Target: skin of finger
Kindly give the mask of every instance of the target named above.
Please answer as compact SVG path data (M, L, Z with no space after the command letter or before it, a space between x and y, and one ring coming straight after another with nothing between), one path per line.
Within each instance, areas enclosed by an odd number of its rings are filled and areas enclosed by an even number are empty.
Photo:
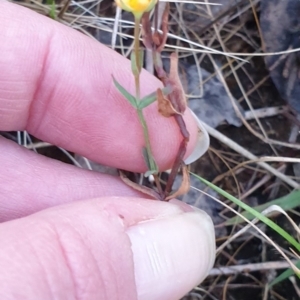
M98 299L136 299L136 291L133 261L129 237L125 232L128 227L143 221L184 213L178 206L166 203L140 199L116 198L102 198L101 202L97 199L60 206L17 220L6 222L0 225L0 237L2 245L0 249L0 298L8 300L13 299Z
M53 206L75 201L97 197L114 196L143 197L147 199L147 196L134 190L125 184L117 177L86 170L42 156L19 146L13 142L0 137L0 164L1 168L0 177L0 222L6 221L25 216Z
M143 131L135 110L119 93L112 82L112 75L127 89L134 93L134 79L131 74L129 61L113 51L88 37L57 22L26 9L2 0L0 7L2 14L0 21L1 30L0 35L0 130L27 130L36 137L65 148L99 162L115 167L143 173L146 169L141 149L144 145ZM173 118L166 118L158 114L156 102L144 110L155 159L161 169L170 168L174 160L182 137ZM141 75L141 95L143 96L154 91L161 86L160 82L145 71ZM188 146L187 156L195 146L197 135L197 126L189 111L183 116L191 136Z

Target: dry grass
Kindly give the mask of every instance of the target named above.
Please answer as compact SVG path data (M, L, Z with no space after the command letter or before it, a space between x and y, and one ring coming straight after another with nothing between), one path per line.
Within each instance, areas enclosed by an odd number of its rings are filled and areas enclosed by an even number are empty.
M289 134L293 124L284 114L287 110L271 81L263 61L263 55L272 55L263 53L261 33L258 17L259 13L259 0L235 1L221 1L229 4L224 8L207 5L207 0L202 4L197 4L196 9L191 9L191 5L178 0L172 4L169 39L167 43L166 52L174 51L178 52L181 62L198 65L199 78L201 78L201 65L211 71L211 77L199 83L201 87L216 75L222 83L238 115L242 119L243 127L237 128L223 124L216 129L206 126L209 133L213 138L211 147L207 155L191 168L199 174L248 203L264 202L286 194L299 187L299 180L291 170L292 163L299 163L299 159L289 158L298 154L300 144L289 142ZM296 283L287 282L278 289L266 289L266 284L276 276L276 270L289 267L274 251L269 242L254 230L236 225L227 236L220 237L217 242L220 248L216 262L216 267L202 286L190 293L185 299L297 299L290 295L297 295ZM132 33L133 23L128 16L117 11L110 1L92 0L79 1L71 1L69 7L58 21L84 33L94 39L102 41L106 40L108 45L127 56L132 48ZM19 3L44 15L49 15L51 7L37 0L19 1ZM19 143L38 152L49 144L39 142L34 144L26 133L18 133L17 138ZM225 219L232 215L226 206L219 214ZM54 7L58 16L66 1L60 1ZM246 109L245 117L239 110L235 103L234 98ZM72 163L80 166L79 161L62 149ZM297 258L281 244L282 249L291 260ZM241 234L235 235L240 230L244 230ZM298 218L296 210L293 217ZM200 95L188 95L193 98ZM260 230L265 231L264 226Z

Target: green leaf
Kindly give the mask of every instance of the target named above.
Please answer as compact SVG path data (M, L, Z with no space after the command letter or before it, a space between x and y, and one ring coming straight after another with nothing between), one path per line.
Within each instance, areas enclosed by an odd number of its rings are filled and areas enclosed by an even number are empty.
M149 177L151 175L155 175L159 173L155 170L149 170L147 171L146 171L144 175L145 177Z
M157 97L156 91L142 98L138 104L138 108L141 109L142 109L150 105L151 104L156 101ZM164 87L162 90L162 91L165 96L171 93L172 89L171 87Z
M148 170L145 174L146 178L147 177L154 174L158 174L158 168L155 162L151 156L149 154L146 147L144 147L142 151L143 151L143 154L144 160L147 166Z
M285 271L273 280L269 285L269 287L271 287L276 284L277 284L286 279L295 274L293 270L292 269L288 269ZM295 264L296 266L296 267L300 268L300 261L299 261Z
M132 73L135 75L133 76L138 76L140 73L143 65L144 53L144 52L141 48L138 52L138 64L137 62L136 55L135 51L132 51L131 54L131 65Z
M149 156L148 155L147 148L143 147L142 151L144 160L146 164L148 171L151 167L150 166Z
M50 18L53 18L51 19L56 20L56 16L55 5L55 0L47 0L47 4L50 5L50 10L49 14Z
M295 191L285 196L255 207L253 207L257 212L261 212L269 207L269 206L273 205L277 205L281 207L284 211L287 211L295 208L300 206L300 191ZM230 225L237 224L245 222L245 220L238 216L237 216L230 219L225 222L225 225ZM252 214L246 211L242 213L243 216L249 220L252 220L253 218Z
M118 90L132 105L134 107L137 109L138 107L137 102L135 97L133 96L120 84L118 82L114 77L115 76L111 76L113 77L113 81L115 85Z
M262 214L258 212L238 199L208 181L201 177L191 172L190 173L212 189L234 203L239 206L243 209L247 211L261 221L274 230L299 251L300 251L300 244L287 232L271 220Z

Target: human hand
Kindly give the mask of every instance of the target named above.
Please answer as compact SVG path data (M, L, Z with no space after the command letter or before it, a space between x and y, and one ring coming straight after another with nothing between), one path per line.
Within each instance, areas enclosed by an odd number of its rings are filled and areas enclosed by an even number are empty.
M215 253L213 224L207 215L177 201L170 203L144 199L116 178L78 168L45 158L18 146L4 138L0 138L0 253L0 299L178 299L203 280L212 265ZM112 74L128 89L134 90L134 83L130 75L130 64L127 60L96 42L58 23L3 0L0 4L1 17L0 22L0 131L25 130L39 138L85 156L95 161L119 168L140 172L145 171L143 159L140 154L143 138L139 122L129 104L118 94L111 81ZM160 116L152 104L146 111L154 155L161 170L170 167L175 156L181 137L176 125L172 120ZM188 155L192 152L197 141L197 124L188 110L185 119L191 138L188 148ZM161 84L144 71L141 82L148 82L141 92L145 95Z

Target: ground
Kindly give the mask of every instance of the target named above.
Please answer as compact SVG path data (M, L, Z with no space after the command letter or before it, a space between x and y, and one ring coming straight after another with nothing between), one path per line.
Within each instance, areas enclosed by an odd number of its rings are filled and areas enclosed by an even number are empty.
M220 136L211 135L211 145L209 150L204 156L191 166L191 170L253 207L289 194L296 188L299 182L299 161L292 163L285 158L298 158L300 146L297 134L299 123L299 60L297 52L265 56L261 54L297 49L300 45L300 27L298 23L300 4L297 0L276 1L268 0L215 0L211 2L224 4L220 6L212 6L189 3L172 3L169 21L170 35L167 42L165 57L175 49L179 52L181 76L188 94L198 95L196 105L206 122L210 122ZM214 271L222 267L247 265L246 271L233 271L229 274L209 276L202 285L183 299L300 299L294 282L287 279L266 292L266 285L289 266L279 269L282 256L254 230L249 230L235 239L218 253ZM110 46L116 9L109 0L86 2L75 0L62 17L65 22L75 26L79 24L82 30ZM199 198L200 193L195 191L183 199L200 207L210 213L216 225L217 243L219 247L242 227L238 225L225 227L224 222L234 214L220 204L209 198ZM42 154L69 163L73 163L74 153L67 155L57 148L46 145L36 150ZM295 259L295 255L290 252L288 244L270 229L260 223L259 227L275 242L287 251L290 258ZM36 1L17 1L21 4L49 16L52 1L40 4ZM271 157L275 160L266 163L278 170L285 175L281 178L258 163L256 157ZM295 237L295 231L284 216L280 215L272 219ZM131 40L117 38L117 50L121 52L131 44ZM289 213L294 221L299 224L298 202ZM64 5L65 1L56 1L55 14L57 21L61 20L57 15ZM203 50L202 45L230 55L208 53ZM98 25L92 25L91 19L84 19L84 15L93 15L94 20L98 19ZM121 32L132 35L132 26L123 27ZM2 133L7 137L17 141L17 135L13 133ZM127 13L123 13L122 18L131 22L131 16ZM241 114L240 119L231 103L235 103ZM242 150L234 148L232 142L238 143ZM222 197L217 197L224 202L238 209ZM222 135L223 135L229 138L225 144ZM210 109L215 113L211 117L208 113ZM83 13L83 5L89 12ZM190 102L195 101L195 97L190 97ZM203 94L200 98L201 88L203 86ZM192 184L200 184L193 179ZM263 108L263 114L257 117ZM193 80L198 75L200 80ZM33 143L38 142L32 137ZM272 266L267 264L273 262Z

